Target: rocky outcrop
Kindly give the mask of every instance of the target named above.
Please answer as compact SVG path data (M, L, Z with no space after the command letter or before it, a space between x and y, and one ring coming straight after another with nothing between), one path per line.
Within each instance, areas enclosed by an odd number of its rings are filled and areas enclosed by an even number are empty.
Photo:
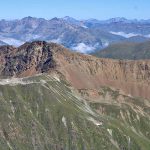
M46 42L35 42L31 43L26 43L17 49L10 46L4 47L2 47L1 54L2 52L1 56L0 56L3 61L2 60L1 71L1 75L4 76L28 76L39 73L47 72L54 68L55 67L55 63L53 59L52 50L54 46L55 48L55 44L48 45Z
M8 47L1 47L0 54L1 63L0 67L2 76L18 76L18 77L34 75L34 74L55 71L59 72L64 75L64 76L75 88L80 89L98 89L103 86L108 86L117 89L121 90L123 93L134 96L147 98L150 99L150 61L148 60L133 61L129 61L105 59L97 58L92 56L71 52L63 47L56 44L43 42L38 41L38 42L27 43L22 46L18 48Z

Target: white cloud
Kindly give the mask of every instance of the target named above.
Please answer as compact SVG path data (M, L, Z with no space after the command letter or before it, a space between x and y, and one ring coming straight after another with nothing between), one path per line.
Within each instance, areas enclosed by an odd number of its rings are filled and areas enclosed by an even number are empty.
M17 40L13 38L4 37L0 36L0 40L10 45L17 46L19 46L23 44L25 42L18 40Z
M26 41L35 40L41 37L38 35L32 34L28 34L26 36L25 34L24 40Z
M80 26L86 29L88 28L88 27L84 25Z
M71 48L72 49L78 52L84 53L88 53L94 50L95 50L95 46L86 45L85 43L78 43L77 45Z
M115 32L111 31L110 33L112 34L121 36L127 38L138 36L141 36L141 34L130 33L120 32Z
M109 46L109 42L104 42L103 45L103 47L108 47Z

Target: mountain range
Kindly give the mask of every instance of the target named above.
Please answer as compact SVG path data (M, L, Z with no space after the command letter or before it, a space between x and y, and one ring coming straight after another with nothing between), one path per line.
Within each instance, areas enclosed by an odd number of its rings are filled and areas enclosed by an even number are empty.
M105 59L70 51L69 49L55 43L48 43L44 41L36 41L32 42L28 42L18 47L10 46L0 46L0 120L0 149L5 150L9 149L16 150L20 149L24 150L28 149L39 150L100 150L149 150L150 144L150 71L150 60L131 61L127 60L121 60Z
M15 46L19 46L26 42L38 40L44 40L48 42L53 42L61 44L70 49L84 53L90 53L90 52L102 49L113 43L123 42L127 40L129 41L134 39L135 42L144 41L148 40L150 37L150 20L130 20L123 18L114 18L107 20L102 21L94 19L82 20L78 20L67 16L63 18L55 18L48 20L42 18L26 17L22 19L14 20L4 20L4 19L0 21L0 41L2 41L0 44L3 45L4 43Z

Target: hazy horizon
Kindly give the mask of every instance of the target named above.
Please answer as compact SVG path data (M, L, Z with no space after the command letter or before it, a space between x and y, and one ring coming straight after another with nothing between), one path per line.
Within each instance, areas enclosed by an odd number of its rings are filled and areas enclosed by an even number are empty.
M48 20L50 20L54 18L59 18L57 19L62 18L69 17L80 21L85 20L95 19L101 21L110 20L108 19L122 18L129 20L139 20L137 21L144 20L150 20L150 17L145 19L143 18L127 18L123 16L121 17L117 17L119 16L104 19L93 18L95 17L91 18L83 18L81 19L70 16L61 16L63 17L54 16L50 18L47 18L35 16L25 16L21 18L11 18L13 19L9 18L0 18L0 20L4 20L8 21L15 20L19 20L30 17L33 18L41 19L39 18L43 19Z

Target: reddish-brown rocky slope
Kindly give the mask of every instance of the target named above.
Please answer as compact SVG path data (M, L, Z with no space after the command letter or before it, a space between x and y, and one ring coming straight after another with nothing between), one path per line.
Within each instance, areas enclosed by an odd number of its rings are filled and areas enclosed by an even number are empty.
M10 46L4 47L4 46L0 48L0 62L1 60L0 69L0 73L2 77L11 76L16 76L18 77L34 75L34 74L47 72L48 74L52 71L57 71L63 74L68 81L77 89L97 89L103 86L108 86L117 89L119 89L126 94L130 94L130 95L142 97L150 99L150 60L130 61L126 61L106 59L97 58L92 56L71 52L63 47L59 45L51 43L42 42L38 41L38 42L27 43L18 48L8 47Z

